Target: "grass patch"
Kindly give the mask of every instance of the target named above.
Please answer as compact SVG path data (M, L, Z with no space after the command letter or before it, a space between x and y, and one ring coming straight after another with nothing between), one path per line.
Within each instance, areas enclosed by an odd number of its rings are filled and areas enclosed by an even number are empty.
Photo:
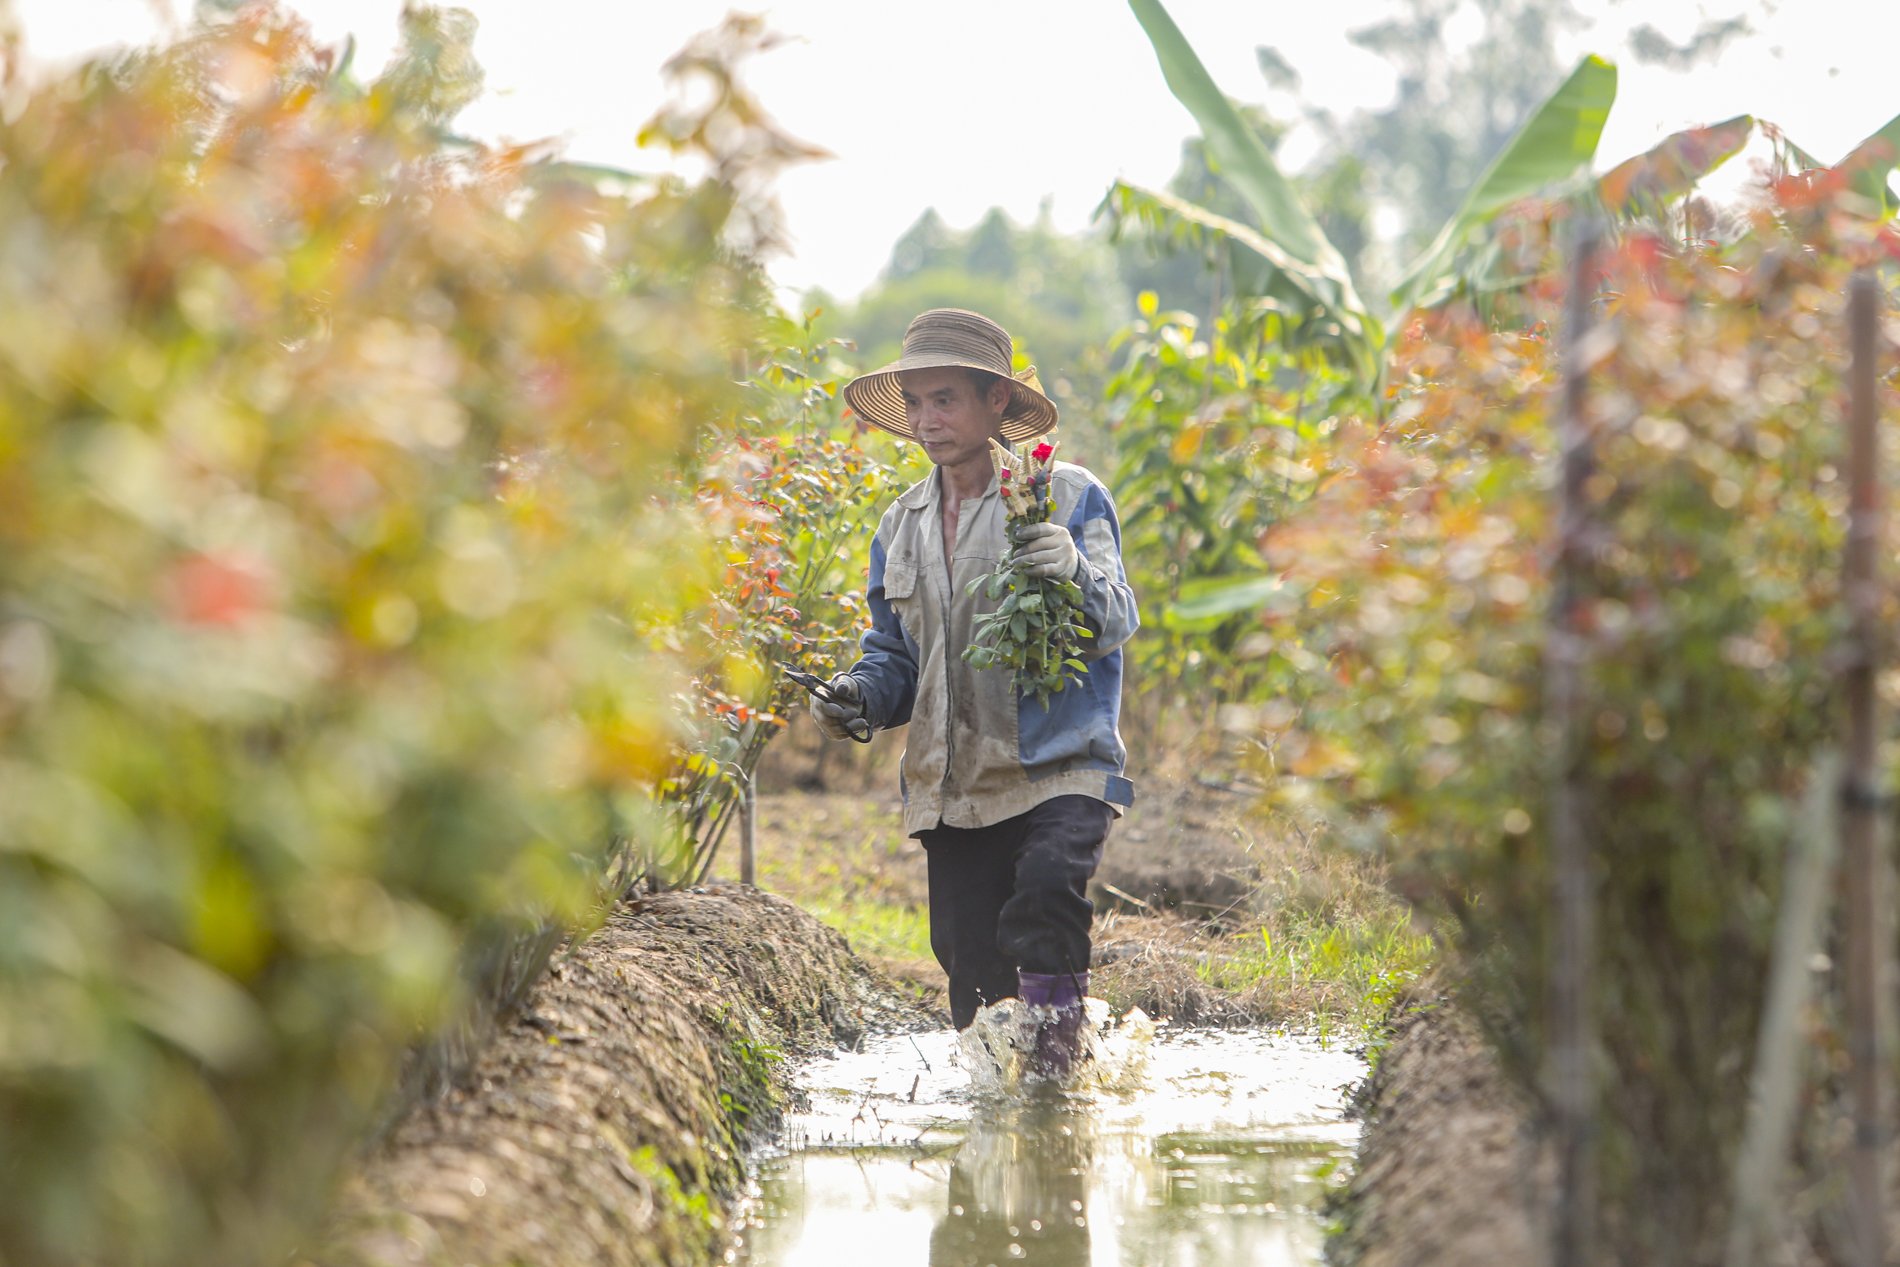
M926 909L835 893L820 892L805 899L791 898L806 910L844 935L857 953L888 960L912 961L932 959Z
M1226 941L1232 948L1224 957L1211 957L1196 970L1203 980L1215 988L1232 992L1269 991L1282 996L1311 998L1313 1013L1322 1021L1338 1019L1364 1029L1380 1021L1402 988L1431 965L1435 948L1431 938L1414 931L1409 913L1397 909L1370 913L1368 918L1350 924L1297 920L1284 922L1278 939L1267 925L1232 934Z
M1178 829L1147 845L1165 857L1194 846L1199 865L1216 867L1242 885L1242 896L1206 918L1193 918L1186 909L1164 916L1121 910L1097 921L1097 942L1109 967L1091 983L1116 1006L1136 1005L1194 1023L1287 1025L1373 1037L1405 986L1432 967L1437 951L1433 937L1414 922L1410 907L1391 890L1378 860L1334 845L1321 832L1272 813L1248 798L1197 796L1190 787L1165 807ZM1210 841L1230 841L1221 851L1209 848Z

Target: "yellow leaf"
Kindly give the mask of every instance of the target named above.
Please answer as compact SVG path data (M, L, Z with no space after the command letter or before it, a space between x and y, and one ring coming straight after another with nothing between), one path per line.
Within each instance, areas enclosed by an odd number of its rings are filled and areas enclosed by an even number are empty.
M1189 423L1184 425L1182 430L1173 443L1170 450L1171 459L1178 464L1184 464L1192 460L1200 450L1205 433L1205 428L1196 423Z

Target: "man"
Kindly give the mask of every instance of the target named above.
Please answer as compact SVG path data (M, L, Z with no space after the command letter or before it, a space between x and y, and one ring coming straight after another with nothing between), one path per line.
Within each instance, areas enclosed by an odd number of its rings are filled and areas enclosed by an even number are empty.
M1049 521L1020 531L1014 556L1035 577L1070 577L1082 590L1086 641L1082 676L1042 703L1022 696L1007 668L974 669L963 659L976 617L997 604L969 587L1012 548L988 444L1031 440L1055 427L1058 411L1037 387L1034 371L1011 375L1011 337L1000 325L973 312L937 308L910 323L899 360L848 384L843 395L857 415L922 447L936 468L889 507L872 543L868 591L872 620L857 663L829 683L835 701L813 700L813 718L828 736L841 739L858 716L880 729L910 723L902 768L906 829L927 851L931 948L949 977L951 1014L958 1029L969 1026L979 1007L1013 995L1054 1012L1037 1039L1044 1072L1063 1073L1077 1056L1089 968L1091 905L1085 894L1114 818L1134 800L1118 729L1123 645L1138 628L1137 607L1120 562L1120 529L1108 491L1088 470L1058 462L1050 484L1056 507Z

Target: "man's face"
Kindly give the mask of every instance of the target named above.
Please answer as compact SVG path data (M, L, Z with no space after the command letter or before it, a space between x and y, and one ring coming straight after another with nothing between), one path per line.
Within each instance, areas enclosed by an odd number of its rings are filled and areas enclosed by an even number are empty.
M987 462L988 440L998 434L1007 399L1007 387L996 383L988 393L979 390L970 375L959 367L907 370L901 377L907 423L934 464L955 466L982 456Z

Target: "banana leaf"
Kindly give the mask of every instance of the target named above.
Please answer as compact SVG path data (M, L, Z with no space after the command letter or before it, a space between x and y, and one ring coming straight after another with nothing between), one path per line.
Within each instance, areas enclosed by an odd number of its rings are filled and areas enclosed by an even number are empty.
M1427 250L1411 265L1391 296L1399 313L1442 300L1456 289L1455 259L1476 230L1509 205L1571 177L1591 162L1616 93L1617 73L1615 66L1599 57L1587 56L1561 87L1534 113L1487 169Z
M1615 214L1631 214L1670 203L1688 194L1703 179L1743 149L1756 127L1754 116L1742 115L1711 125L1678 131L1642 154L1632 157L1609 171L1598 182L1598 194L1605 208Z
M1128 0L1148 36L1170 89L1199 123L1210 154L1222 174L1244 198L1258 220L1258 234L1278 248L1282 261L1275 266L1332 312L1352 314L1362 324L1368 310L1356 292L1344 260L1305 206L1258 136L1220 90L1159 0Z
M1163 623L1169 627L1189 630L1211 628L1232 615L1259 610L1286 587L1286 582L1274 575L1247 574L1195 578L1182 583L1179 600L1165 610L1162 616Z
M1308 271L1281 246L1256 229L1169 193L1115 181L1097 212L1108 214L1120 234L1134 224L1169 242L1202 245L1212 241L1234 250L1236 291L1253 299L1271 299L1299 322L1301 340L1332 349L1358 376L1370 381L1377 373L1377 356L1385 340L1383 325L1361 309L1340 306L1336 289L1315 285Z
M1900 205L1891 186L1891 175L1900 162L1900 116L1896 116L1860 143L1836 166L1847 178L1850 188L1878 206L1883 214L1893 213Z

